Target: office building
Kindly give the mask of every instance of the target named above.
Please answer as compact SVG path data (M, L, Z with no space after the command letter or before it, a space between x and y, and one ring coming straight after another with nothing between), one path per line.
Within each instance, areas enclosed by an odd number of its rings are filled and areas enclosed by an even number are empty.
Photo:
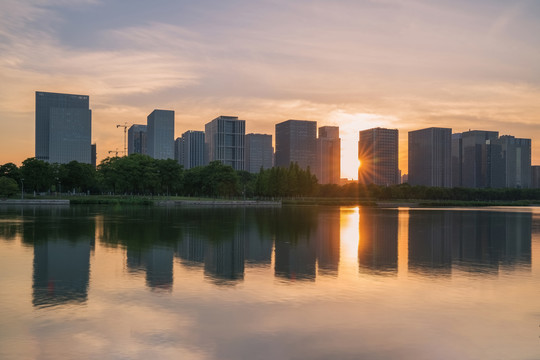
M236 170L244 170L244 156L245 120L239 120L238 117L228 116L220 116L205 125L205 145L207 153L208 161L219 161L225 165L230 165Z
M310 168L313 173L316 163L316 137L317 125L316 121L296 120L288 120L275 125L276 140L275 165L279 167L288 167L292 163L297 163L301 169L305 169Z
M316 158L317 162L316 169L316 175L320 184L339 184L340 180L341 166L340 167L341 151L341 140L339 137L339 127L335 126L325 126L319 128L319 136L316 143L317 145L317 151Z
M201 131L197 131L189 130L182 134L181 143L181 149L179 149L179 154L181 154L181 160L180 164L184 166L185 169L192 169L190 168L206 165L205 160L205 132Z
M46 162L63 164L75 161L91 164L91 111L89 107L89 95L82 95L66 94L43 92L36 92L35 119L35 157Z
M147 118L147 154L155 159L174 159L174 111L170 110L154 110Z
M540 166L538 165L534 165L536 166L531 166L531 188L536 188L536 189L540 188Z
M497 140L498 136L498 132L494 131L489 131L473 130L461 133L461 153L462 157L461 174L461 186L471 188L478 188L489 187L491 180L498 177L493 172L494 168L487 168L487 162L488 157L492 157L495 151L491 146L486 147L486 144L490 146L492 141Z
M513 136L505 135L493 142L499 146L501 166L503 177L501 181L501 186L496 187L521 188L531 188L531 139L516 138Z
M452 187L462 187L462 164L463 160L462 149L463 149L462 144L462 133L456 133L452 134L451 141L451 163L452 183Z
M147 125L133 124L128 130L128 155L135 154L133 153L140 154L147 154Z
M183 141L181 137L179 137L175 140L174 145L174 158L178 163L179 165L183 165Z
M272 144L272 135L251 133L246 135L245 140L245 170L251 173L258 173L262 169L270 169L273 165L274 150Z
M452 147L451 128L437 128L433 127L414 131L408 132L408 183L411 185L419 185L435 187L451 187L452 183L451 170L452 159L451 152Z
M360 184L371 184L388 186L400 183L400 172L398 168L398 129L373 128L368 130L360 131L359 136L358 154L360 163L358 174L358 180Z
M91 144L91 163L93 167L96 167L97 165L97 144Z

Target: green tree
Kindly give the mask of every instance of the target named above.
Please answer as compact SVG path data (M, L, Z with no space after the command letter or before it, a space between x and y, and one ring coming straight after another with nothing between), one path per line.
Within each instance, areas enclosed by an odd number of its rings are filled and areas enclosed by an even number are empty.
M40 192L49 190L54 181L52 169L50 164L38 159L34 158L29 158L24 160L21 168L21 174L24 182L24 186L25 190L31 191L35 191Z
M12 196L17 193L18 193L19 188L17 182L13 179L5 176L1 176L3 177L0 177L0 197L7 197Z
M10 162L11 163L7 163L0 166L0 177L7 177L12 179L16 181L17 184L20 184L21 175L21 171L20 170L15 164Z

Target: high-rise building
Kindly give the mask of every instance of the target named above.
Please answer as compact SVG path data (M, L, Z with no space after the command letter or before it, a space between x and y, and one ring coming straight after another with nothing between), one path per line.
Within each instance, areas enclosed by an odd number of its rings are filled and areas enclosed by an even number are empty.
M452 150L451 141L451 128L437 128L433 127L414 131L408 132L408 183L411 185L420 185L436 187L451 187L452 178L451 175L451 148Z
M531 188L540 188L540 166L538 165L534 165L536 166L531 166Z
M481 188L490 186L490 179L496 179L497 175L493 176L488 174L493 172L494 168L487 168L487 162L488 157L492 157L495 153L494 149L490 147L486 147L486 144L490 146L492 141L497 140L498 136L498 132L494 131L489 131L473 130L461 133L461 153L462 157L461 170L461 186L471 188Z
M316 121L298 120L288 120L275 125L276 140L275 165L279 167L287 167L292 163L296 162L301 169L307 169L309 166L313 172L316 165L316 137L317 125Z
M91 111L89 107L89 95L81 95L41 92L37 91L36 95L35 118L35 155L37 159L52 163L68 163L74 160L83 163L91 164Z
M262 169L270 169L273 165L273 154L274 150L272 146L272 135L251 133L246 135L245 140L245 170L251 173L258 173L262 167Z
M177 164L183 165L183 160L184 162L183 155L183 141L182 137L179 137L175 140L174 145L174 159L179 163Z
M393 185L400 183L400 172L398 166L398 129L374 128L359 132L358 154L360 163L358 174L358 180L360 184Z
M155 109L147 118L147 154L155 159L174 159L174 110L159 110Z
M179 154L181 154L181 160L180 164L184 166L185 169L192 169L190 168L206 165L205 160L205 133L202 131L197 131L189 130L182 134L181 143L181 149L179 149Z
M97 144L91 144L91 162L92 166L96 167L97 165Z
M531 139L516 138L513 136L505 135L494 141L499 147L502 171L501 171L504 175L500 187L517 188L527 188L531 187Z
M341 171L341 140L339 137L339 127L335 126L324 126L319 128L319 136L317 140L317 151L316 158L317 162L316 169L316 175L320 184L339 184Z
M205 145L209 162L214 161L219 161L226 165L230 165L236 170L244 170L244 154L245 120L239 120L238 117L228 116L220 116L205 125Z
M462 164L463 160L462 151L463 150L462 143L462 133L457 133L453 134L452 133L451 146L452 159L451 161L452 183L452 187L462 187Z
M133 124L128 130L128 156L135 153L140 154L147 154L147 125Z

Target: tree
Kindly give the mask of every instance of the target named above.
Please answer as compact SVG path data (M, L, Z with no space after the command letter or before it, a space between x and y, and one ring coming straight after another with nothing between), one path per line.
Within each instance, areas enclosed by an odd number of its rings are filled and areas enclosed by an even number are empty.
M11 163L7 163L0 166L0 177L7 177L12 179L16 181L17 184L20 184L21 175L21 171L20 170L15 164L10 162Z
M52 169L50 164L38 159L34 158L29 158L24 160L21 168L21 174L24 182L24 186L27 190L40 192L49 190L51 186L54 182Z
M0 177L0 197L7 197L12 196L18 192L19 188L17 182L13 179L5 176L1 176L3 177Z

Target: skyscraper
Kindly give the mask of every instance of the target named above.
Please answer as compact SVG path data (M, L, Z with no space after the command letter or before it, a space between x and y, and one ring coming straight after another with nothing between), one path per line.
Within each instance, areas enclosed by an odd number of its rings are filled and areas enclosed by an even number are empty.
M147 147L148 155L155 159L174 159L174 110L159 110L155 109L147 118Z
M319 136L317 140L317 152L316 156L317 162L316 169L316 175L320 184L339 184L341 176L341 168L340 164L341 154L341 140L339 137L339 127L335 126L324 126L319 128Z
M182 149L181 147L180 153L182 154L181 165L183 165L185 169L191 169L191 168L205 165L205 133L202 131L195 131L189 130L182 134L181 143Z
M368 130L360 131L359 136L358 154L360 163L358 178L359 183L363 184L392 185L400 183L400 173L398 167L398 129L373 128Z
M451 161L452 183L452 187L462 187L462 163L463 159L462 150L462 133L456 133L452 134L451 145L451 149L452 157Z
M147 125L134 124L129 128L128 133L128 156L134 153L141 154L147 154Z
M540 188L540 166L536 165L535 166L531 166L531 188Z
M228 116L220 116L205 125L205 144L209 162L214 161L219 161L226 165L230 165L236 170L244 170L244 154L245 120L239 120L238 117Z
M273 163L273 158L272 135L251 133L246 135L245 140L245 170L251 173L258 173L261 168L268 169L272 167Z
M452 178L451 173L451 140L451 128L437 128L433 127L414 131L408 132L408 182L412 185L420 185L436 187L451 187Z
M494 142L501 146L500 147L502 164L504 171L503 186L511 188L527 188L531 187L531 139L515 138L514 136L504 135Z
M464 187L474 188L487 187L488 186L487 166L487 152L486 143L490 144L490 142L498 138L498 132L492 131L473 130L461 133L462 161L461 172L462 175L461 184Z
M37 91L36 96L35 119L35 155L37 159L52 163L68 163L73 160L83 163L91 164L91 111L89 107L89 95L81 95L41 92Z
M287 167L294 162L298 163L299 167L303 169L310 167L313 172L316 164L316 135L317 125L316 121L298 120L288 120L283 122L276 124L275 128L276 136L276 142L275 165L281 167Z

